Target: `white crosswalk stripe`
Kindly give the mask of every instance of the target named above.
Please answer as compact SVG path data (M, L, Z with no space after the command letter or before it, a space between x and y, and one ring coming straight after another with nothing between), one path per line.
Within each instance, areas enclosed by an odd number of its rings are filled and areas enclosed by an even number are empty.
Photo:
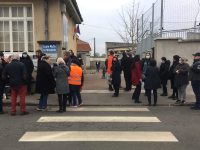
M104 142L111 141L118 141L141 142L178 142L175 136L170 132L164 131L166 132L150 131L152 132L144 131L130 131L126 132L122 131L42 131L38 132L26 132L18 142L57 142L72 141L76 142L81 141L85 142L90 141L100 141ZM158 123L162 122L156 117L140 116L133 116L135 117L129 116L57 116L47 117L43 116L36 122L41 123L52 123L50 122L57 123L82 123L86 122L91 123L97 122L96 123L106 122L113 123L131 123L135 122L146 123ZM67 111L81 112L98 112L96 111L105 112L132 112L145 112L149 113L150 112L148 108L144 108L116 107L83 107L79 108L68 108ZM58 110L54 108L50 111Z
M178 142L178 141L174 136L172 133L168 132L105 132L99 131L101 132L91 131L93 132L83 131L74 131L66 132L62 131L60 132L56 132L52 131L54 132L28 132L18 141L23 142L39 142L43 141L44 142L50 141L54 142L59 141L131 141L150 142Z

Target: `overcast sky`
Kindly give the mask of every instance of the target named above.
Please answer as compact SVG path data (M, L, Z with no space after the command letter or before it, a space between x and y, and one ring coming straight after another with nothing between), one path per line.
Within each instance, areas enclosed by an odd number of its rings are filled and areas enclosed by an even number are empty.
M87 25L80 25L81 35L80 34L80 39L89 43L93 51L94 47L94 43L91 39L95 37L96 39L96 51L101 54L105 53L105 42L122 42L121 40L115 32L116 31L102 29L89 26L86 26L89 25L96 26L104 28L112 29L111 23L113 26L117 26L119 21L119 17L117 11L118 10L119 10L122 5L126 4L131 0L99 0L101 1L93 0L77 0L78 5L82 15L84 22L82 23L87 24ZM156 0L138 0L138 2L141 2L140 6L146 10L148 10Z

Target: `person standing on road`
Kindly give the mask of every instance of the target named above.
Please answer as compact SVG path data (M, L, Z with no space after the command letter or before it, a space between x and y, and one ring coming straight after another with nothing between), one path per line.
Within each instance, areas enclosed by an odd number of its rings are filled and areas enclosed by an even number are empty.
M112 74L112 83L115 90L115 92L113 96L111 97L118 97L119 95L119 88L121 83L120 72L120 65L117 57L113 57L113 63L111 68Z
M143 78L144 82L145 82L144 76L145 78L147 74L146 71L150 63L151 58L151 54L150 53L146 53L145 58L141 61L142 73ZM145 96L147 96L147 92L145 88Z
M141 103L139 100L139 99L141 92L141 86L142 78L141 74L142 76L141 66L139 62L140 62L140 56L138 55L136 55L133 60L132 67L131 65L132 70L131 68L132 76L132 84L137 86L136 87L136 88L134 93L132 97L132 99L135 99L135 103Z
M69 52L65 52L63 57L65 62L65 63L69 68L70 69L71 64L71 60L70 53Z
M149 63L149 65L146 70L146 77L145 84L145 88L147 92L148 100L149 103L148 106L151 106L151 92L153 89L154 99L154 105L152 106L156 106L157 104L157 89L161 88L161 82L159 76L159 70L157 66L155 65L157 64L156 60L152 59L151 59Z
M6 65L5 69L2 76L3 80L4 78L5 80L8 75L10 80L11 94L11 100L12 110L11 115L14 116L15 116L16 112L16 105L17 97L17 93L19 93L20 101L20 116L27 115L30 113L25 111L26 107L25 98L27 90L26 82L27 78L27 72L26 68L24 64L20 62L20 57L18 54L14 54L12 58L13 58L12 62L11 63Z
M71 70L70 72L70 76L68 78L70 89L72 93L73 101L73 105L69 106L72 107L79 107L83 105L81 96L80 91L83 85L84 81L83 70L78 66L79 64L80 63L76 60L72 60ZM77 106L77 97L78 99L79 104Z
M5 86L5 80L3 80L2 76L4 69L1 64L2 64L2 59L0 59L0 114L6 114L7 112L3 110L3 101L2 103L3 99L3 95Z
M131 76L131 72L132 58L132 54L131 57L124 52L123 53L123 57L121 61L121 69L120 69L122 73L122 69L124 72L124 76L126 83L126 89L125 87L124 91L131 91L132 85Z
M50 56L43 56L42 59L38 68L36 80L36 93L37 93L41 94L38 107L37 110L40 111L45 111L49 110L49 107L47 105L47 99L49 94L53 94L56 92L54 91L55 85L55 80L53 76L53 73L51 67L51 60Z
M176 56L173 56L173 63L171 67L170 68L169 72L169 76L171 83L171 89L173 89L173 94L169 97L168 98L173 100L177 100L178 98L178 90L175 86L175 77L174 70L179 63L179 61L180 57L178 55L174 55Z
M96 63L96 68L97 72L99 72L101 63L102 62L98 61Z
M168 96L167 85L167 84L169 77L169 73L170 61L168 60L164 57L161 58L160 74L161 83L163 87L163 93L159 96Z
M28 74L27 79L27 87L28 95L31 95L31 87L32 75L34 68L33 62L32 61L30 57L25 50L22 54L22 57L20 58L20 62L22 62L25 66Z
M110 51L110 56L108 60L108 78L109 90L112 91L113 91L113 89L111 80L110 76L111 74L112 60L113 62L114 52L112 51Z
M42 53L42 51L41 50L37 50L36 53L36 55L38 59L38 67L41 61L42 61L42 57L46 55L47 54Z
M191 109L198 110L200 110L200 53L197 53L193 55L194 57L194 62L192 66L190 68L189 77L190 82L191 80L192 87L196 97L196 102L194 107L191 107Z
M71 59L72 60L77 60L78 62L78 59L74 54L73 50L70 49L69 51Z
M56 77L56 93L58 94L59 110L57 112L59 113L66 112L66 109L67 97L70 92L69 87L68 78L70 75L70 70L68 66L64 64L66 63L65 62L61 57L57 59L57 67L55 67L54 76L55 79Z
M190 68L189 64L185 63L189 60L185 57L183 57L179 59L179 63L181 63L174 69L175 77L175 87L178 88L178 99L175 104L177 104L184 105L186 100L186 90L187 86L189 83L189 75L188 75Z

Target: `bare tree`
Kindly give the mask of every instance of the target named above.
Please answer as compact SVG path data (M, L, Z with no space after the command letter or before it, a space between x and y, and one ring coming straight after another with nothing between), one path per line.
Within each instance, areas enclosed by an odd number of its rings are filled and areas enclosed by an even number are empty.
M136 4L135 0L132 0L132 1L125 5L121 6L121 10L119 11L118 12L120 18L120 22L119 23L120 27L118 26L117 28L113 26L112 26L113 28L119 36L123 41L125 43L128 45L130 45L131 49L129 50L134 50L134 49L137 45L138 40L142 38L143 34L142 36L142 32L141 34L142 25L141 23L137 28L137 20L142 14L142 12L140 12L140 3ZM139 32L140 30L138 37L137 34L137 29L138 27ZM122 28L125 30L120 30Z

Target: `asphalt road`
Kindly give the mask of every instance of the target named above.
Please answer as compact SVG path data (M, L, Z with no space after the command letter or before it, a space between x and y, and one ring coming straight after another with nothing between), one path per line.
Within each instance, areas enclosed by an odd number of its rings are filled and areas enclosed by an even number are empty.
M64 150L68 149L73 150L131 150L153 150L157 149L162 150L200 150L200 111L191 110L187 107L135 107L143 110L139 111L126 111L127 108L134 108L132 107L117 107L118 111L117 110L109 111L109 109L117 108L115 107L83 107L81 109L86 109L79 111L77 107L75 112L71 110L63 114L59 114L53 111L45 112L37 112L35 107L27 107L27 111L31 114L27 116L19 116L19 108L16 116L14 117L10 116L10 113L5 115L0 115L0 150L53 150L55 149ZM103 133L105 137L110 133L119 132L133 133L137 132L136 136L139 141L129 141L132 139L123 140L127 137L121 136L115 136L117 137L112 139L118 139L118 141L95 141L100 137L96 136L96 131ZM147 139L155 139L159 140L159 136L156 134L160 132L169 132L177 141L170 142L168 141L148 141ZM66 117L70 117L73 119L62 121L62 120L55 122L36 122L42 117L53 117L57 118ZM94 141L87 141L87 137L85 137L85 141L76 141L74 132L81 136L85 136L80 134L81 131L86 131L83 133L90 133L94 140ZM97 120L102 117L114 117L119 119L118 117L124 118L125 122L115 122L111 120L106 122L99 121ZM86 121L80 122L82 121L73 122L74 117L78 120L83 117L90 117L96 120L94 121L85 119ZM136 120L134 121L135 117L140 119L141 121L143 117L150 117L149 121L144 122ZM27 137L25 136L28 132L32 134L38 133L38 138L33 136ZM148 133L155 133L155 136L149 137L144 135ZM48 141L30 141L32 140L36 140L41 138ZM152 117L160 121L157 122L150 121ZM64 133L72 132L71 136L67 137ZM51 137L48 137L48 133L53 133L57 134ZM10 111L9 107L5 108L5 111ZM29 141L18 141L21 139L26 140L31 140ZM133 117L133 121L129 120L129 117ZM58 141L63 138L67 141ZM66 139L73 139L73 141L69 141ZM143 111L146 108L150 111ZM49 141L46 139L52 139ZM101 109L103 110L96 110Z

